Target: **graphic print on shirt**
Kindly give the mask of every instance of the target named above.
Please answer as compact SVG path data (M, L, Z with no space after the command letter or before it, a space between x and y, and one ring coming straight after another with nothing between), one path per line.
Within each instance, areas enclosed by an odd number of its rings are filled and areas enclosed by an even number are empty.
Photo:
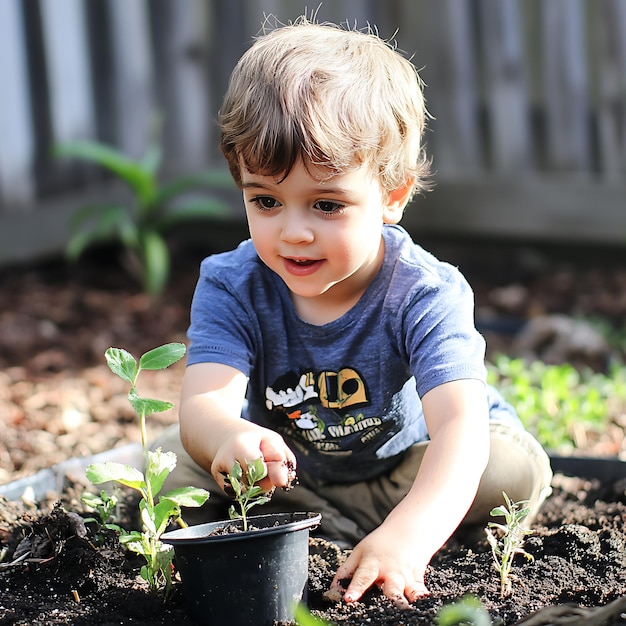
M357 439L363 446L383 431L383 421L380 416L367 416L359 409L371 405L367 385L362 376L354 368L346 367L338 371L306 372L298 374L292 371L278 378L265 392L266 406L276 420L276 426L284 434L308 448L314 448L320 452L349 454Z

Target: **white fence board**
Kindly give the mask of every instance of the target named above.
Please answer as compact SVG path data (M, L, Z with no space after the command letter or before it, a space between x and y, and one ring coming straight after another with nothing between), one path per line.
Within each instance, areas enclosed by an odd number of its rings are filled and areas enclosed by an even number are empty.
M116 78L114 85L116 108L114 117L118 147L125 153L135 157L142 155L147 148L149 137L149 120L154 113L156 102L154 91L154 72L147 0L110 0L110 10L112 30L112 52Z
M544 77L546 118L547 152L550 166L555 169L572 170L583 172L589 168L589 127L588 67L586 53L584 6L579 0L550 0L552 1L539 3L543 14Z
M19 0L4 0L0 5L0 89L2 93L0 100L0 192L9 206L16 208L27 205L33 198L32 166L34 158L34 148L33 131L29 118L30 102L28 87L28 72L20 11Z
M92 97L91 84L92 79L88 62L89 56L85 15L85 4L83 0L41 0L43 38L48 69L48 86L51 96L51 111L54 139L59 142L95 137L95 117Z
M528 92L523 45L520 14L517 0L480 0L480 17L484 60L486 100L489 111L490 127L489 137L492 168L498 171L511 172L530 169L531 164L530 123L528 109Z

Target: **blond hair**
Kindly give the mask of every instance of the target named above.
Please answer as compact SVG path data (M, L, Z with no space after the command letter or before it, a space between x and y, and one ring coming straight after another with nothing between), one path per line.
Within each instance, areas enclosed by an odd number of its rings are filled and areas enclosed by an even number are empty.
M413 64L372 31L349 30L332 24L316 24L303 17L293 23L280 27L259 38L241 58L233 72L220 114L221 147L236 183L241 184L241 167L261 175L286 177L299 159L330 168L332 173L339 173L366 165L379 178L382 188L388 192L403 187L413 179L415 192L426 188L429 166L422 144L426 113L421 81Z

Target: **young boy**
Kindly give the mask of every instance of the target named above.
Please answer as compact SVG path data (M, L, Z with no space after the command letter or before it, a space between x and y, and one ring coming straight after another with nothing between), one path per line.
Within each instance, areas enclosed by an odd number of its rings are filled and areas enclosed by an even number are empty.
M538 443L524 430L512 409L485 382L484 341L473 325L473 293L459 272L421 249L398 224L413 193L425 189L428 167L421 142L426 114L420 81L412 64L375 35L301 20L260 37L235 67L220 115L221 146L235 180L242 191L251 238L232 251L204 259L191 311L190 344L180 403L180 428L154 444L178 453L178 466L166 487L193 485L212 491L200 521L225 518L229 499L224 492L224 476L235 463L262 457L268 468L267 487L279 487L264 511L310 510L322 512L321 535L355 548L336 574L331 588L354 602L373 584L401 607L428 593L423 578L430 559L462 522L486 524L491 508L503 503L503 490L515 501L528 500L533 516L550 490L550 462ZM289 490L296 469L299 483ZM341 582L351 579L344 594Z

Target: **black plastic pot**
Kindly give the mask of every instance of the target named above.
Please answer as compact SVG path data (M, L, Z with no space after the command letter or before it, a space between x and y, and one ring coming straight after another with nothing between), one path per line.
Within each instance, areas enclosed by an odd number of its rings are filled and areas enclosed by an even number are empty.
M249 523L253 530L214 534L216 529L233 523L241 530L241 520L214 522L172 531L161 536L162 541L174 547L177 566L181 574L183 589L191 615L197 623L207 626L272 626L275 621L293 621L297 603L306 599L306 587L308 575L308 549L309 531L320 523L321 515L313 513L285 513L249 517Z

